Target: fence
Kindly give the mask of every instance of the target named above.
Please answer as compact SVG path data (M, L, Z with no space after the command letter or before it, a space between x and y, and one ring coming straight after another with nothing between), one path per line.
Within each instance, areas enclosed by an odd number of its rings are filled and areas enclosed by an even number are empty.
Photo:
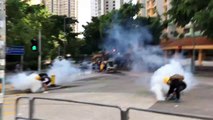
M162 114L167 115L180 117L189 118L197 119L208 120L213 120L213 118L209 117L201 116L190 115L184 114L180 114L168 112L154 110L146 109L142 109L138 108L130 107L125 110L123 110L118 106L102 104L86 102L83 102L71 100L59 99L51 98L33 97L20 97L16 99L15 108L15 120L41 120L43 119L38 119L34 118L34 114L35 102L37 100L44 100L53 101L64 102L73 103L84 104L89 105L102 107L113 108L118 109L120 112L120 120L129 120L129 112L132 110L145 112L152 113ZM29 112L28 118L24 117L22 117L18 116L19 108L19 101L23 99L27 99L29 103L29 109L28 114Z

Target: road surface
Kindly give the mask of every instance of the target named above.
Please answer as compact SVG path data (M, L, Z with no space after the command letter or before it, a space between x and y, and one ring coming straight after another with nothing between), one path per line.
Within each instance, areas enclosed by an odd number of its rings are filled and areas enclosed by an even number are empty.
M163 102L157 102L153 93L150 92L149 87L149 81L152 73L140 73L122 72L124 73L110 74L103 74L95 73L80 80L73 82L65 87L58 89L51 90L47 93L22 93L15 91L9 91L5 98L4 109L4 120L14 120L14 103L16 98L20 96L36 97L40 97L55 98L73 100L96 103L114 105L119 106L124 110L129 107L134 107L138 108L170 112L174 113L194 115L201 116L213 117L213 106L212 102L213 96L213 82L211 81L211 77L207 77L197 76L196 77L201 83L192 90L188 92L184 93L183 98L181 103ZM42 100L38 100L36 103L35 113L34 117L37 118L47 120L68 120L72 119L81 120L120 120L120 114L119 110L110 108L105 108L87 105L78 104L61 102L48 101ZM131 110L129 114L129 120L139 120L143 119L156 120L162 119L167 120L195 120L195 119L172 116L152 113L142 112ZM19 116L27 116L28 105L26 101L22 101L20 104L20 108Z

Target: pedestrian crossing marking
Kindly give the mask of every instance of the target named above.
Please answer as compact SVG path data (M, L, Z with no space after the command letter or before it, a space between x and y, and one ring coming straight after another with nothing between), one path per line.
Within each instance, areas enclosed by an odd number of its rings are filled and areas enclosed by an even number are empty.
M3 105L3 115L6 116L14 116L15 114L15 105L16 99L19 97L21 97L27 94L24 94L20 93L22 94L18 94L8 95L4 96Z
M4 117L5 116L14 115L16 113L13 111L6 111L8 112L3 112Z

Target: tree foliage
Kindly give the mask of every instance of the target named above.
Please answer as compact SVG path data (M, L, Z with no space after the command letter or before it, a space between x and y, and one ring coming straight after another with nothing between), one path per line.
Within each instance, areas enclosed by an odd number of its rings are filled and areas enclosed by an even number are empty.
M206 35L211 38L213 38L213 1L211 0L204 0L206 1L198 0L172 0L171 3L172 7L168 12L171 17L171 19L170 20L175 22L178 26L184 26L190 22L190 21L194 23L196 27L197 27L204 32L204 35Z
M38 31L41 30L42 36L42 52L44 53L42 57L45 58L43 59L53 57L57 55L58 48L59 46L63 47L66 51L62 53L68 53L70 45L71 45L71 41L77 41L76 36L79 34L73 33L72 27L70 26L74 24L78 21L77 20L63 16L52 15L47 11L43 5L34 5L30 6L26 1L16 0L7 0L6 2L7 16L7 45L10 46L17 45L21 45L25 46L25 59L27 60L31 60L36 58L38 53L32 52L30 49L30 40L35 37L37 38L38 36ZM65 32L64 29L64 19L66 23L65 26ZM76 50L79 47L75 46L74 46Z
M143 5L138 3L138 4L133 5L132 3L126 3L118 10L114 10L105 15L103 15L99 17L94 17L91 22L84 26L85 30L83 33L84 37L86 43L84 47L84 51L87 51L89 55L90 54L97 51L101 50L101 46L107 36L107 30L111 29L114 25L118 25L121 26L126 29L133 29L136 27L146 27L150 32L153 36L153 42L150 44L159 44L159 38L161 34L163 27L160 21L160 17L146 18L148 17L137 16L137 15L142 7L143 7Z
M79 51L80 41L75 37L79 34L73 32L72 24L73 25L78 21L75 19L71 18L67 18L67 16L63 16L53 15L51 14L46 10L44 5L31 5L27 4L27 1L19 0L8 0L6 1L7 27L7 46L9 46L20 45L25 47L25 52L24 59L27 61L35 61L37 60L38 52L35 52L31 51L30 43L32 38L38 38L38 31L41 30L42 36L42 59L44 60L48 58L55 58L58 54L58 50L60 46L61 49L61 54L72 53L70 54L77 55L75 51ZM12 56L8 56L9 58Z
M100 19L96 17L93 17L91 21L93 21L89 23L85 26L83 26L84 28L85 29L83 34L85 38L85 44L84 47L83 45L81 49L82 53L89 54L90 54L95 51L99 51L100 50L99 46L101 42L100 24Z

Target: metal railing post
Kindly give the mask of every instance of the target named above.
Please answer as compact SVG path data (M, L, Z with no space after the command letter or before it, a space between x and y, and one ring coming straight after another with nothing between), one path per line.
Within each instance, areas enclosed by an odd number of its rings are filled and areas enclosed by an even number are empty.
M15 120L17 120L18 114L18 108L19 110L18 104L20 99L23 99L21 98L17 98L15 104Z
M16 99L15 104L15 120L24 119L28 119L26 118L20 117L18 116L19 108L19 104L20 100L25 99L31 100L28 98L30 97L20 97ZM29 102L30 102L30 101L29 100Z
M29 120L33 120L34 110L34 98L30 98L29 103Z
M120 110L121 112L121 120L129 120L128 112L130 111L127 110L123 111L125 110Z

